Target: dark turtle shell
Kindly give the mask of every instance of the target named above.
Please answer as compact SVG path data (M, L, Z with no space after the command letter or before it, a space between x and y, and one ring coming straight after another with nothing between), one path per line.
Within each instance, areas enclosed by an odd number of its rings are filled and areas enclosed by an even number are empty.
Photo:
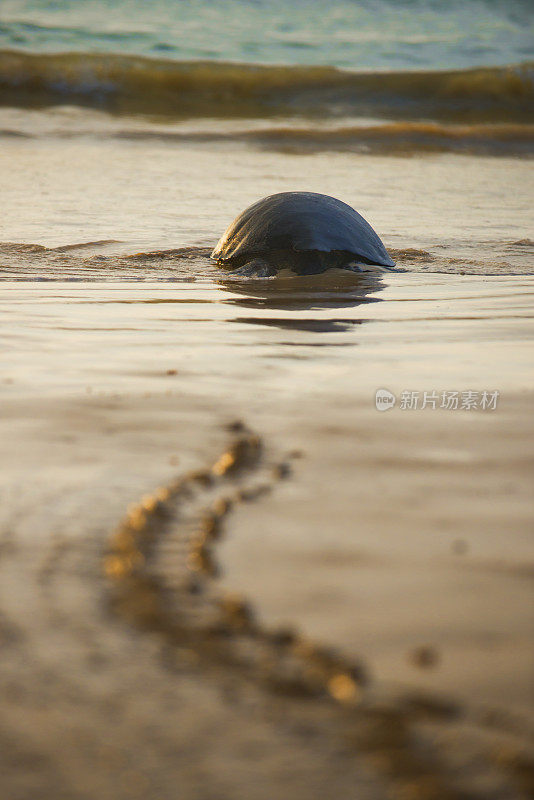
M315 250L324 252L341 251L353 254L368 263L390 267L395 266L378 235L360 214L347 204L330 196L311 192L284 192L269 196L258 201L239 214L227 229L210 256L221 262L237 261L242 262L275 250L289 250L302 251Z

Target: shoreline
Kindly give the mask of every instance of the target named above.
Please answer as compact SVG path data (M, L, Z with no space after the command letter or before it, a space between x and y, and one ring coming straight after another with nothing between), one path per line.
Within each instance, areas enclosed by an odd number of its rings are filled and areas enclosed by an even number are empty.
M163 142L12 140L2 153L7 168L5 226L12 238L43 245L1 245L0 351L0 584L2 775L12 797L40 795L58 800L160 800L204 800L208 795L231 800L319 800L331 796L376 800L419 793L426 800L463 797L523 800L532 786L531 600L534 596L531 495L533 272L527 161L448 156L403 159L324 153L311 156L167 144ZM239 210L261 195L303 186L343 198L364 214L408 271L374 278L324 274L315 280L239 281L209 263L209 247ZM207 580L207 595L232 601L216 636L201 631L204 595L173 590L194 554L188 537L209 533L205 515L221 509L218 481L205 492L206 474L228 446L240 422L262 439L259 479L270 489L242 503L253 487L230 478L224 489L240 495L210 552L222 573ZM122 551L114 538L121 520L146 524L131 511L150 505L157 487L188 485L194 472L196 505L175 505L141 548ZM142 568L145 589L133 620L116 610L105 569L111 554ZM495 410L401 409L403 392L498 393ZM377 388L396 393L397 405L383 414L374 407ZM246 598L256 616L247 639L231 627L248 619ZM306 676L279 692L278 671ZM162 598L173 625L149 613ZM302 696L326 666L339 669ZM369 681L355 681L348 662L361 666ZM300 651L296 664L287 647L294 640Z

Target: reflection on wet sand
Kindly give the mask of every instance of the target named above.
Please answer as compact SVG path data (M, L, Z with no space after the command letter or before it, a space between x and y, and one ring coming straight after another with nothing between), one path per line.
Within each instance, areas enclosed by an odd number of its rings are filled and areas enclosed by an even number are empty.
M352 308L364 304L380 302L381 298L369 296L383 289L383 284L377 275L359 275L352 273L332 270L315 277L312 282L309 277L283 278L269 281L251 280L244 281L226 280L218 282L226 291L240 296L222 301L230 305L262 311L268 309L276 311L299 311L296 317L279 316L267 317L263 316L237 317L232 321L247 324L268 326L288 330L322 333L335 332L343 332L368 320L356 318L337 318L321 319L314 316L304 318L301 312Z

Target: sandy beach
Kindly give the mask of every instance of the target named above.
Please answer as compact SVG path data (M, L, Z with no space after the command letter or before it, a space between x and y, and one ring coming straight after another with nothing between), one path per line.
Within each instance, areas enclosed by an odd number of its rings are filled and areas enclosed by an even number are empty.
M224 796L261 798L288 792L295 797L321 797L325 791L368 798L399 796L414 784L420 796L526 797L532 709L532 543L527 533L532 506L529 478L532 388L528 362L532 322L524 307L532 279L404 274L365 287L297 286L255 289L255 297L210 283L2 283L2 335L18 352L2 369L2 606L5 768L12 797L24 797L37 788L58 797L173 797L179 775L182 797ZM214 462L236 436L227 427L239 420L261 437L264 453L258 475L231 478L219 493L232 496L242 482L268 486L268 492L236 505L214 550L220 576L205 576L207 604L229 597L250 603L261 630L292 629L295 639L332 647L359 670L353 695L337 700L320 680L303 699L298 686L270 689L281 653L270 654L273 668L244 651L233 665L210 644L219 636L194 615L183 620L183 587L171 583L183 565L189 517L173 511L171 528L155 542L144 568L165 587L165 615L173 607L181 628L116 610L103 559L118 522L141 497ZM376 410L374 394L387 372L387 385L394 393L445 387L500 388L496 410ZM203 488L190 517L200 520L214 498ZM243 630L228 633L238 654ZM248 647L260 648L256 633Z
M531 16L524 2L313 2L138 2L6 0L0 30L0 638L0 796L12 800L524 800L534 791L534 542L532 535L534 260L532 201L534 136ZM264 196L295 190L331 195L357 210L376 232L397 268L363 275L337 269L306 277L244 277L209 256L234 216Z

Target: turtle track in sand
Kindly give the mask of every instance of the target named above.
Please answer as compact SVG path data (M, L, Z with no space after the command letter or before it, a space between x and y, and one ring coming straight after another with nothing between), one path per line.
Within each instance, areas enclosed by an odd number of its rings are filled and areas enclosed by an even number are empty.
M497 752L487 749L483 727L506 727L506 721L476 719L453 701L412 692L394 700L377 699L362 664L350 660L334 650L320 646L294 630L269 629L258 620L251 605L241 596L223 591L217 581L220 570L215 553L229 514L239 504L257 501L292 472L288 461L267 465L262 440L239 423L232 426L232 441L210 467L190 472L144 496L128 508L127 514L110 536L102 564L109 588L108 603L114 615L136 628L161 637L167 665L200 671L208 680L220 682L231 676L232 692L255 693L283 702L286 725L312 730L326 743L340 750L340 768L355 770L362 759L387 787L387 796L420 798L424 800L524 798L534 783L534 771L530 760L508 742ZM468 740L472 757L458 761ZM477 733L464 732L473 725L481 727Z
M256 435L243 429L210 468L189 473L169 485L160 487L129 508L128 514L111 536L102 567L111 584L111 606L116 613L140 627L160 632L171 642L194 649L200 656L233 666L249 678L260 678L267 686L304 695L328 695L342 702L356 702L365 683L365 674L361 665L352 663L331 651L313 645L290 630L267 631L257 622L250 604L237 595L221 592L215 579L219 572L214 553L226 517L237 503L250 502L271 491L275 483L289 474L289 464L284 461L271 468L268 476L258 474L262 465L262 442Z

